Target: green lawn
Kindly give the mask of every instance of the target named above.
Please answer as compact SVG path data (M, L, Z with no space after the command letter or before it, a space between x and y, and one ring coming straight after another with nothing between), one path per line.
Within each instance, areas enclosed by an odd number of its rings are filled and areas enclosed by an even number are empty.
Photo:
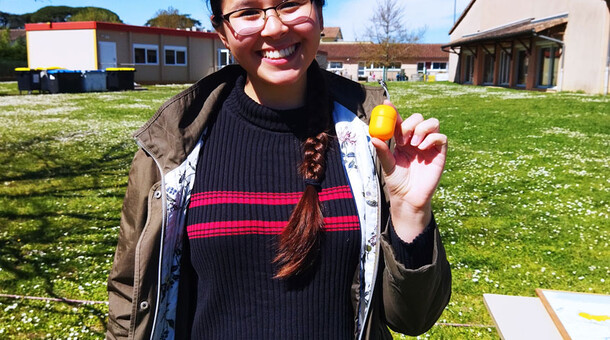
M609 294L610 254L610 97L570 93L551 94L440 83L389 83L392 98L403 116L413 111L440 118L442 131L449 136L450 146L447 168L434 201L435 212L453 270L453 297L438 325L420 338L447 339L499 339L481 298L483 293L535 296L535 287ZM111 265L118 232L119 216L130 162L136 147L130 135L151 116L160 104L185 86L151 86L147 91L44 95L18 95L16 83L0 83L0 181L0 294L10 294L101 301L106 299L106 278ZM58 338L98 339L103 337L107 306L103 304L84 305L0 298L0 339ZM472 327L454 327L446 324L468 324ZM411 338L397 335L397 339Z

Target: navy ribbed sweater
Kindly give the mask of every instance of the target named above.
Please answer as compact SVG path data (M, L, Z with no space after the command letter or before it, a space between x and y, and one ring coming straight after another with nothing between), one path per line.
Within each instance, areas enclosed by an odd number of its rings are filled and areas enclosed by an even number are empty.
M302 137L310 114L304 110L274 111L257 104L244 93L244 79L240 78L224 103L201 151L187 218L187 227L193 268L197 274L197 305L190 336L195 339L352 339L354 330L354 313L349 291L357 268L361 242L360 230L355 204L343 166L337 141L333 138L327 151L327 169L320 194L326 223L316 263L306 273L287 281L272 278L278 269L273 263L280 234L305 187L297 169L302 160ZM412 244L403 244L392 231L391 239L397 255L407 266L426 264L431 260L431 227Z
M301 140L296 136L301 136L308 118L305 110L273 111L257 104L243 92L244 81L242 77L225 102L202 150L188 214L187 227L193 266L198 276L197 306L191 336L196 339L347 339L353 337L354 325L350 289L358 261L360 249L360 230L354 201L342 166L337 140L333 139L327 153L327 170L320 194L326 223L317 262L305 275L286 281L273 278L278 269L272 262L277 250L277 240L305 186L297 169L302 160Z

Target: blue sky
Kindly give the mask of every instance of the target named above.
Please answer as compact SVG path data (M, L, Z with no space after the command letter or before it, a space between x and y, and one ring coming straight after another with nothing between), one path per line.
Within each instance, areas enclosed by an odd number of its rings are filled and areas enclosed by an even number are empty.
M17 14L32 12L44 6L93 6L106 8L118 14L125 23L135 25L143 25L148 19L152 18L159 9L166 9L170 6L178 9L180 13L189 14L193 18L202 22L203 26L212 29L208 19L209 14L205 0L175 0L171 1L151 0L40 0L0 0L0 11ZM403 23L408 29L415 29L426 26L427 29L422 42L427 43L444 43L449 41L448 33L453 24L455 3L457 18L471 0L398 0L404 8L405 17ZM368 23L376 1L372 0L328 0L324 12L325 26L340 26L346 41L363 40L364 28Z

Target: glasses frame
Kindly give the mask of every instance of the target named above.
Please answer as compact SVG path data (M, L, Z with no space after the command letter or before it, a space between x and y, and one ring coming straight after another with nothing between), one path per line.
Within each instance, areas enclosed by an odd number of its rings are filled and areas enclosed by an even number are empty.
M275 6L264 8L241 8L230 12L226 14L221 15L222 20L226 22L233 31L237 34L243 36L247 36L252 35L258 33L263 30L266 23L266 20L270 17L266 14L269 10L273 10L278 18L283 24L288 25L293 23L287 23L283 21L280 15L277 10L277 8L283 5L288 2L295 1L293 0L284 0L279 4ZM231 15L244 10L253 10L262 11L263 15L263 23L259 30L246 34L242 34L236 31L229 20ZM308 17L311 17L311 12L314 6L312 4L309 12ZM313 3L313 0L308 0L309 3Z

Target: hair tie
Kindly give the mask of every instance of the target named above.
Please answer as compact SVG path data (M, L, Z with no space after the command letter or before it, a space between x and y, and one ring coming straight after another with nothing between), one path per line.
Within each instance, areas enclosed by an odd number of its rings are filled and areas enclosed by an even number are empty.
M321 188L321 184L319 180L311 179L304 179L304 183L309 186L309 185L313 186L317 189L320 190Z

